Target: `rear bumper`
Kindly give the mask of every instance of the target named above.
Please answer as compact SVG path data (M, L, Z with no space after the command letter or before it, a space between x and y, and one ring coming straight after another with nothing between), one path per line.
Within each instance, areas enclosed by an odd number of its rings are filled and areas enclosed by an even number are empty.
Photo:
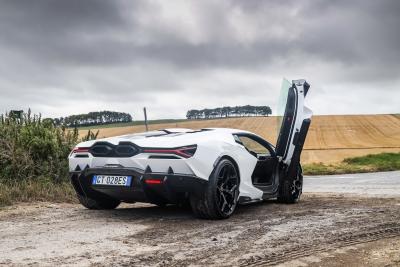
M94 199L99 198L111 198L120 200L126 202L142 202L157 203L161 202L168 203L178 203L190 194L196 194L200 195L206 188L208 181L195 176L178 174L174 174L172 171L167 173L154 173L149 170L144 171L133 168L86 168L86 170L70 172L70 178L73 186L78 194ZM132 181L130 186L119 186L93 185L92 182L93 175L121 175L132 176ZM158 184L149 184L145 181L149 179L154 179L162 181Z

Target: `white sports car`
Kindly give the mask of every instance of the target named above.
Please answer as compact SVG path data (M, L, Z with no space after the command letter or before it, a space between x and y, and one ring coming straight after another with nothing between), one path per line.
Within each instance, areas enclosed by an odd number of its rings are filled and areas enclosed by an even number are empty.
M168 129L108 138L80 143L74 148L69 157L71 180L81 204L90 209L114 209L122 202L147 202L162 206L171 203L181 204L189 202L196 217L215 219L228 218L233 212L238 204L255 202L276 198L279 202L294 203L298 201L302 192L302 170L300 164L300 156L311 120L312 111L304 106L304 99L310 87L306 80L296 80L291 83L284 80L281 95L282 119L276 147L257 135L244 130L221 128L210 128L197 130L185 129Z

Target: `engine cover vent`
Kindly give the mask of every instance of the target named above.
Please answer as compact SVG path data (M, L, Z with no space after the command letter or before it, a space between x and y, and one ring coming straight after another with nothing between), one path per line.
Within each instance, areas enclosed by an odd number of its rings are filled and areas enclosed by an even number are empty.
M106 142L96 142L89 150L89 152L95 157L131 157L139 153L139 148L137 147L133 144L129 142L121 142L117 145L114 145L110 143Z

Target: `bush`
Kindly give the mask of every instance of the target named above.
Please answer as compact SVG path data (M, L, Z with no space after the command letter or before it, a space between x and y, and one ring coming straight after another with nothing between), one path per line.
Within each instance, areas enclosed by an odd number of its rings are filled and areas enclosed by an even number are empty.
M32 115L29 109L28 113L23 113L22 111L14 112L4 115L0 115L0 206L11 204L16 201L63 201L70 202L75 199L74 191L69 181L68 172L68 155L75 145L80 141L96 139L98 134L90 131L79 141L78 129L68 129L56 126L51 118L42 120L40 115Z
M78 130L71 131L64 128L56 127L49 121L42 122L40 115L32 115L29 111L18 118L6 115L1 115L0 120L0 182L15 182L40 179L56 183L68 180L68 162L67 157L71 150L78 141Z

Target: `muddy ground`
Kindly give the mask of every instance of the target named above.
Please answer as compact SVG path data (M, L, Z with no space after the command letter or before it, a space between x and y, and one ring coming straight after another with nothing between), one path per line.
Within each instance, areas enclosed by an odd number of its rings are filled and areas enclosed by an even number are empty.
M400 266L400 198L370 198L336 194L316 194L306 193L300 203L293 205L285 205L269 202L240 207L231 219L220 221L200 220L193 218L190 211L173 206L161 208L147 204L123 205L114 211L91 211L74 204L52 204L48 203L22 204L6 208L0 211L0 265L11 266L29 265L46 266L76 265L81 266L146 266L150 265L167 266L207 265L232 266L282 265L287 266L338 266L342 265L361 266Z

